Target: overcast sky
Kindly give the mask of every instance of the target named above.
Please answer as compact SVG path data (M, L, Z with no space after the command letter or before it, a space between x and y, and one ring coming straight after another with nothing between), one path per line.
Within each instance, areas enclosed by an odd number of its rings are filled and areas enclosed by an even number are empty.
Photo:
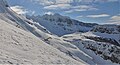
M47 13L49 14L58 13L62 15L68 16L74 19L79 20L85 22L89 22L89 23L93 22L98 23L120 23L120 0L8 0L8 2L11 6L11 8L19 14L28 14L33 15L31 14L39 15L43 15Z

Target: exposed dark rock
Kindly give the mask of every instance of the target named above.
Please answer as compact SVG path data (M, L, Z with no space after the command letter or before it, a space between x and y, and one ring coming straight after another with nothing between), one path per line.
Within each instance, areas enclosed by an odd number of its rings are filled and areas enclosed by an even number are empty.
M106 44L101 44L100 46L99 43L96 42L96 44L98 44L97 47L95 44L91 44L87 43L89 44L83 42L84 47L87 49L89 49L95 52L96 55L100 55L103 59L107 60L111 60L112 62L120 64L120 47L113 45L115 46L111 45L113 46Z
M88 39L94 40L100 42L105 42L115 45L120 46L120 45L116 40L109 38L97 37L93 37L91 36L87 37L89 36L84 36Z

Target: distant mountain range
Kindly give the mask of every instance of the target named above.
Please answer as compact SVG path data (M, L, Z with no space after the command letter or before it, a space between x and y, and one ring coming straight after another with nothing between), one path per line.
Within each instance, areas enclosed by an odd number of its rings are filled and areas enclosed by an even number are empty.
M46 14L42 16L37 15L39 16L33 16L35 15L31 16L27 15L26 18L28 19L32 19L33 21L38 23L43 26L49 31L52 33L57 35L60 36L67 34L73 33L76 32L87 32L93 28L95 26L99 24L93 23L85 23L69 18L71 17L63 16L62 15L55 13L57 14L52 14L48 15L50 14Z

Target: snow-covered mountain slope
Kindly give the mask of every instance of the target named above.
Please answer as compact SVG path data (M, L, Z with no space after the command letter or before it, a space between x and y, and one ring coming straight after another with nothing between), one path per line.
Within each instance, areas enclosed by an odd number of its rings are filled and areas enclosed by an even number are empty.
M0 64L74 64L78 65L83 64L88 64L84 62L79 62L75 60L69 56L61 52L55 48L49 45L43 41L42 41L41 37L47 37L47 34L50 34L49 31L46 31L45 28L36 23L31 22L33 21L28 20L22 16L19 15L12 11L7 5L5 0L0 0ZM46 36L45 34L46 32Z
M120 25L100 25L96 26L90 31L82 34L84 35L88 38L94 40L104 42L108 42L112 44L114 44L118 46L120 46Z
M39 23L52 33L57 35L60 36L67 34L73 33L76 32L86 32L92 29L93 25L94 26L98 24L90 23L84 23L70 18L65 16L63 16L59 14L52 14L50 15L46 14L42 16L37 15L39 16L33 16L35 15L31 16L27 15L26 17L29 19L33 19L32 20Z
M76 65L80 64L84 64L84 63L76 61L71 58L58 50L47 44L40 39L35 36L29 32L27 32L16 27L12 25L7 23L4 21L0 19L0 64L35 64L33 65L38 64L76 64Z
M62 38L66 41L71 43L78 47L80 50L85 51L83 52L87 54L87 56L91 57L94 62L99 65L100 64L110 65L111 63L110 61L114 62L112 63L117 63L120 64L119 60L120 62L120 47L116 45L111 44L107 42L102 42L96 41L89 39L85 38L87 37L81 33L73 33L75 34L71 34L62 36ZM113 65L115 65L115 64L111 64ZM88 49L90 50L85 50ZM87 33L86 35L88 35Z
M81 62L85 62L91 65L97 65L95 64L100 65L102 64L105 65L103 64L108 65L118 65L114 63L113 64L110 60L106 60L104 59L99 55L95 55L97 54L92 51L87 49L87 46L86 48L84 44L83 46L83 42L86 42L86 45L89 44L87 45L92 44L96 44L95 47L97 44L95 43L98 43L100 42L98 42L94 43L96 42L89 39L87 39L83 36L81 35L83 34L77 35L79 34L68 34L70 35L66 35L61 37L53 36L49 36L51 37L47 38L43 40L47 42L45 43L47 43L54 47L58 49L62 52L63 52L76 60ZM103 43L100 43L102 46ZM103 46L102 48L104 48ZM107 47L106 48L107 50Z
M62 52L63 52L68 55L74 59L79 61L81 62L85 62L92 65L93 63L93 65L98 64L98 65L103 64L115 65L115 64L111 62L119 63L119 61L116 61L116 59L119 60L119 53L118 54L117 56L116 52L118 52L118 51L115 50L117 48L114 48L114 51L115 53L113 53L113 56L109 56L108 52L109 53L108 49L107 51L108 48L106 47L102 47L105 45L103 44L110 46L110 48L111 48L113 44L109 45L108 42L104 42L94 41L90 39L87 39L85 35L84 37L84 34L86 35L85 33L83 34L79 35L75 34L76 35L72 34L70 34L75 36L69 36L68 34L68 37L60 37L48 34L47 33L47 37L43 37L45 36L41 37L43 38L45 42L58 49ZM35 16L32 17L36 19L32 21L38 21L38 22L51 32L50 30L48 28L49 28L51 28L51 30L57 32L59 36L59 33L61 32L63 33L64 31L59 31L58 33L58 30L61 30L59 28L56 30L52 28L53 24L56 22L59 23L56 21L51 21L51 22L46 20L42 20L45 18L40 18L40 16L37 17ZM102 56L103 56L102 58L101 56L101 55L95 55L98 54L99 54L99 49L106 49L106 50ZM92 50L93 51L91 51L86 48L89 48L90 47L90 49L94 49L92 48L96 47L94 48L99 47L96 49L98 53L97 53ZM58 15L59 15L60 18L60 15L58 14L54 14L56 15L44 15L47 16L56 16L52 18L55 18L55 20ZM106 56L111 58L112 59L104 60L107 58L103 59L103 57L105 57L105 54L106 54L108 55ZM71 42L69 38L73 38L71 39L76 41L72 42ZM63 18L67 18L69 17L64 17L62 16ZM47 28L46 26L47 26L49 27ZM60 25L59 27L61 27ZM80 36L80 40L79 38ZM91 46L89 46L90 44ZM119 50L118 48L117 50ZM52 25L49 25L50 24ZM81 40L82 39L84 40ZM100 44L102 45L99 45Z
M56 21L45 20L44 17L44 15L42 19L38 17L38 18L35 15L36 19L35 20L27 19L24 16L16 14L14 11L12 11L6 3L5 0L0 0L0 9L1 13L0 14L0 53L0 63L7 63L12 64L16 63L21 64L34 64L32 65L39 64L60 64L81 65L85 64L86 65L88 64L93 65L100 65L102 64L115 65L117 64L114 64L119 62L113 59L115 59L119 60L119 56L119 52L115 50L114 51L112 54L113 55L111 60L113 60L115 63L111 62L109 58L109 60L105 60L99 55L95 55L95 53L94 52L87 49L87 48L91 49L97 46L96 43L98 43L103 44L100 42L94 41L90 39L86 39L86 37L82 35L84 34L79 35L75 34L68 35L61 37L59 37L53 34L54 33L49 30L49 26L56 34L56 32L61 35L62 33L66 34L66 31L62 31L61 26L55 25L61 28L56 28L58 29L51 28L54 26L53 23L58 24L58 22ZM71 19L68 18L70 17L65 17L58 14L52 15L56 17L58 16L62 19L66 21L64 24L64 25L67 29L71 28L74 29L74 26L77 28L77 24L79 27L79 23L77 21L76 25L73 25L74 24L73 21L71 25L70 21L68 21L66 20L70 20L74 21ZM87 28L87 31L91 29L92 25L93 26L97 24L86 24L81 22L80 25L80 30L81 28L83 29ZM106 49L105 53L109 52L107 47L103 47L99 49ZM114 55L116 52L118 55ZM46 15L51 18L51 14L50 16ZM39 21L39 19L42 22L40 23ZM60 24L62 23L63 25L63 20ZM75 41L75 42L70 41L72 40ZM88 46L92 44L93 46ZM76 41L78 40L78 44ZM113 44L109 45L112 46L112 45ZM116 48L115 48L115 49L119 50ZM60 30L59 32L57 31ZM99 48L98 46L98 48L97 51ZM83 44L84 42L84 46ZM49 23L46 23L47 22ZM47 26L44 26L45 25ZM81 40L82 39L84 40Z

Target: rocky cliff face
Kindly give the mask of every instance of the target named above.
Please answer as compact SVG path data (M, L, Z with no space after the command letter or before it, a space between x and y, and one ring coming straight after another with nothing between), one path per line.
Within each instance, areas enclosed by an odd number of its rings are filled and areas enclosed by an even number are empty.
M87 42L83 42L83 45L86 46L84 47L93 51L97 54L101 56L102 58L106 60L110 60L115 63L119 63L120 64L119 60L120 62L120 47L117 47L119 46L109 44L96 42L92 43L92 44Z

